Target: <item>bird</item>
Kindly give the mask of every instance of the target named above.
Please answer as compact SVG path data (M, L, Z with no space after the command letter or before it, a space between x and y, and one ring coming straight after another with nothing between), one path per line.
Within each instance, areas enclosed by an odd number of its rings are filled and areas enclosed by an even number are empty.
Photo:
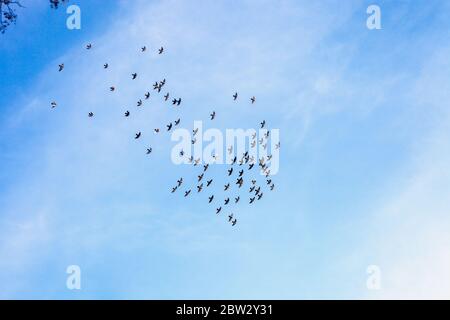
M232 226L235 226L237 222L237 219L234 219L232 222Z
M238 94L236 91L235 94L233 96L234 101L237 100L238 96Z
M210 164L207 164L203 166L204 168L203 172L204 170L204 172L208 169L209 165Z
M183 178L182 177L178 180L177 181L178 186L182 186L181 185L183 182Z
M90 50L92 48L92 44L89 43L86 47L87 50Z
M132 76L133 81L135 78L136 80L137 74L137 73L133 73Z
M181 120L179 117L176 121L174 121L175 126L179 125L179 124Z
M180 105L181 103L181 98L177 99L173 99L172 102L173 105Z
M256 139L256 133L255 131L252 135L252 139Z
M129 117L130 113L129 111L126 111L124 115L126 116L124 117Z
M203 185L203 183L201 184L198 186L197 185L198 193L202 191Z
M272 159L272 155L268 155L270 156L267 156L267 161L270 161Z
M185 193L184 197L186 197L190 194L191 190L190 189L187 191L185 191Z
M268 129L264 135L265 138L268 139L270 134L270 132Z
M159 133L160 129L159 128L155 128L154 131L155 133Z
M177 186L176 186L172 188L172 193L173 193L177 190Z
M157 82L156 81L153 85L153 89L156 90L159 88L159 83Z
M239 178L239 180L238 178L236 184L240 185L239 186L239 188L241 188L243 184L243 178Z
M261 128L265 128L264 127L266 123L266 121L264 120L259 124L261 124Z
M195 138L191 140L191 144L195 144L196 140L196 138Z
M194 166L197 166L199 164L200 160L200 158L197 158L199 159L194 160Z
M249 203L252 204L254 202L255 198L256 197L252 197L252 199L251 197Z
M172 128L172 123L168 124L170 125L166 125L167 129L167 131L170 131Z
M254 104L256 100L255 96L254 96L250 99L252 104Z
M230 199L228 198L227 197L224 201L224 205L227 205L229 203Z
M145 99L149 99L150 95L150 92L147 92L145 95Z
M167 101L169 98L169 93L168 93L165 95L164 96L165 101Z
M164 50L164 48L162 47L158 50L158 54L162 54Z
M229 177L232 173L233 171L233 168L230 168L228 171L228 175Z
M141 48L141 52L145 52L146 50L146 46L145 46Z
M220 207L216 209L216 214L219 214L222 208Z
M228 149L229 154L232 154L233 148L233 146L230 146Z
M249 193L253 192L255 188L255 186L251 186L253 187L250 187Z
M262 198L263 194L264 193L260 193L258 196L258 200L260 200Z
M278 142L275 146L276 149L279 149L280 147L280 142Z
M150 154L152 152L152 148L148 148L147 150L147 154Z
M224 191L228 190L230 186L230 183L226 184L224 187Z
M262 145L262 146L265 151L267 148L267 144L268 143Z
M94 115L94 113L93 112L89 112L88 115L89 117L93 117Z
M213 195L209 197L208 196L209 202L210 204L214 198L214 195Z
M272 182L272 180L270 179L267 180L267 185L270 185Z
M275 186L273 183L270 187L271 192L274 188Z
M52 102L51 103L51 108L55 108L57 105L58 104L54 101Z
M228 216L229 221L230 223L233 219L233 214L231 214Z
M195 136L197 133L199 129L197 128L193 130L193 135Z
M210 115L212 121L213 120L214 120L216 114L214 110Z
M207 181L207 187L212 183L213 179L211 179Z
M244 172L245 171L241 170L239 172L239 177L243 177L242 176Z
M235 203L239 202L240 198L239 195L236 199L235 197Z
M59 72L61 72L64 68L64 63L60 64L59 65Z
M253 162L251 165L250 163L248 170L251 170L254 166Z
M199 183L202 179L204 175L203 173L200 175L198 175L198 181Z
M255 188L255 195L258 195L260 192L260 188L259 186L256 190Z
M161 88L165 85L166 81L165 77L161 82L160 80L159 87Z
M139 139L141 135L141 132L139 132L135 134L135 139Z
M256 184L256 180L253 180L251 181L254 186Z
M115 87L113 86L111 86L110 89L111 92L115 91Z
M110 64L106 63L104 65L104 69L107 69L109 65Z
M232 165L236 163L237 159L236 155L233 159L232 164L231 162Z
M143 103L141 99L137 102L137 106L139 107L142 106L142 102Z

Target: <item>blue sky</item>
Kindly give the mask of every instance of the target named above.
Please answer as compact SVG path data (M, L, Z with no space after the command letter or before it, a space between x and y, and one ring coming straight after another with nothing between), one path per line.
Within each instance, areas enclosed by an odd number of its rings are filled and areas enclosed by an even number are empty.
M50 11L47 1L25 1L17 23L0 36L0 104L2 112L0 118L0 298L114 299L287 298L448 298L450 294L449 217L450 173L449 52L448 1L213 1L116 1L70 1L82 9L82 30L67 30L65 8ZM177 178L193 176L191 167L173 165L169 156L173 143L168 135L154 136L150 131L181 116L183 126L191 130L194 120L207 120L212 109L218 113L214 128L256 128L262 119L281 132L280 170L274 178L277 189L253 206L238 206L239 228L232 228L199 195L188 200L169 192ZM166 77L168 89L184 99L180 111L152 99L135 117L125 120L122 114L156 81ZM381 7L382 30L366 29L366 8L372 3ZM66 266L75 264L81 267L82 290L66 289ZM378 265L382 273L382 290L367 290L368 265ZM243 97L236 104L230 99L235 90ZM255 95L258 101L253 107L244 99ZM133 141L136 130L143 130L143 139ZM155 150L149 158L144 153L149 144ZM167 49L163 56L154 53L161 45ZM118 89L113 96L107 89L114 83ZM132 72L140 73L135 83L129 79ZM138 51L144 44L150 49L145 55ZM49 109L53 99L59 101L56 110ZM56 72L59 62L66 66L62 73ZM88 42L95 46L90 52L83 48ZM102 69L104 62L111 64L107 72ZM93 119L86 117L89 111L96 113ZM214 172L226 170L219 165Z

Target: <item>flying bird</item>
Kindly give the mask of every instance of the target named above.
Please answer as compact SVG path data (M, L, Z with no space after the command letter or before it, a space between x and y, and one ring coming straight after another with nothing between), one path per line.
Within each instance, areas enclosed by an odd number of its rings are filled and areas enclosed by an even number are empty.
M170 131L172 128L172 123L168 124L170 125L166 125L167 129L167 131Z
M159 133L160 131L160 129L159 128L155 128L154 131L155 133Z
M183 182L183 178L181 177L178 181L177 179L178 187L179 185L180 187Z
M60 64L59 65L59 72L61 72L64 68L64 63Z
M228 190L230 186L230 183L226 184L224 187L224 191Z
M227 205L229 203L230 199L228 198L227 197L224 201L224 205Z
M262 198L263 194L264 193L260 193L258 196L258 200L260 200Z
M133 73L132 76L133 81L135 78L136 80L137 74L137 73Z
M185 193L184 197L186 197L190 194L191 190L190 189L187 191L185 191Z
M275 146L276 149L279 149L280 147L280 142L278 142Z
M169 98L169 93L168 93L165 95L164 96L165 101L167 101Z
M213 195L209 197L208 196L209 202L210 204L214 198L214 195Z
M138 107L142 106L143 103L141 99L137 102L137 105Z
M216 209L216 214L219 214L222 208L220 207Z
M214 110L210 115L212 121L213 120L214 120L216 113Z
M264 120L259 124L261 124L261 128L265 128L264 127L266 123L266 121Z
M109 65L110 64L106 63L104 65L104 69L107 69Z
M255 198L256 197L252 197L252 199L251 197L249 203L252 204L254 202Z
M130 113L131 112L127 111L125 113L125 117L129 117Z
M164 48L162 47L158 50L158 54L162 54L164 50Z
M147 154L150 154L152 152L152 148L148 148L147 150Z
M237 100L238 96L238 94L236 91L235 94L233 96L234 101Z
M141 132L139 132L135 134L135 139L139 139L141 136Z
M86 47L87 50L90 50L92 47L93 46L89 43Z
M173 193L177 190L177 186L175 186L174 188L173 186L171 193Z
M179 125L179 124L181 120L180 118L178 119L174 122L175 126Z
M231 214L228 216L229 221L230 223L233 219L233 214Z
M150 95L150 92L147 92L145 95L145 99L149 99Z
M199 183L202 179L204 175L203 173L200 175L198 175L198 181Z
M240 198L240 197L239 195L236 199L235 197L235 203L239 202Z
M110 89L111 92L115 91L115 87L113 86L111 86Z
M93 112L89 112L88 115L89 117L93 117L94 115L94 113Z
M252 104L254 104L256 100L255 96L254 96L250 99Z
M141 48L141 52L145 52L146 50L146 46L145 46Z
M232 222L232 226L235 226L237 222L237 219L234 219Z
M203 185L203 183L201 184L198 186L197 185L198 193L202 191Z
M211 179L207 181L207 187L212 183L213 179Z
M173 99L172 101L172 105L178 105L178 107L181 103L181 98L177 99Z
M58 104L54 101L52 102L51 103L51 108L55 108L57 105Z
M233 171L233 168L229 168L231 169L228 169L228 175L229 177L232 173Z

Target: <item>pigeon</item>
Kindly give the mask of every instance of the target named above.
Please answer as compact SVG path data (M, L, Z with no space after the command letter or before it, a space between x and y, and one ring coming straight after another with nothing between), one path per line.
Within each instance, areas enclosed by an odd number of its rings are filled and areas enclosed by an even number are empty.
M233 168L230 168L228 171L228 175L229 177L232 173L233 171Z
M172 123L168 124L170 125L166 125L167 129L167 131L170 131L172 128Z
M110 89L111 92L115 91L115 87L113 86L111 86Z
M124 115L126 116L124 117L129 117L130 113L129 111L126 111Z
M104 65L104 69L107 69L109 65L110 64L106 63Z
M178 180L177 181L178 186L182 186L181 185L183 182L183 178L182 177Z
M236 155L233 159L232 164L231 162L232 165L236 163L237 159Z
M230 146L228 149L229 154L232 154L233 148L233 146Z
M153 83L153 89L156 90L159 88L159 83L157 82L156 81L154 85Z
M167 101L169 98L169 93L168 93L165 95L164 96L165 101Z
M202 179L204 175L203 173L200 175L198 175L198 181L199 183Z
M190 189L187 191L185 191L185 193L184 197L186 197L190 194L191 190Z
M239 195L236 199L235 197L235 203L239 202L240 198Z
M86 47L87 50L90 50L92 47L93 46L89 43Z
M213 179L211 179L207 181L207 187L210 186L211 182L212 184Z
M146 46L145 46L141 48L141 52L145 52L146 50Z
M253 180L251 181L254 186L256 184L256 180Z
M137 78L137 73L133 73L132 76L132 78L133 80Z
M203 183L201 184L198 186L197 185L198 193L202 191L203 185Z
M235 94L233 96L234 101L237 100L238 96L238 94L236 91Z
M233 219L233 214L231 214L228 216L229 221L230 223Z
M216 209L216 214L219 214L222 208L220 207Z
M195 144L196 140L196 138L195 138L191 140L191 144Z
M173 105L180 105L181 103L181 98L177 99L173 99L172 102Z
M263 194L264 193L260 193L258 196L258 200L260 200L262 198Z
M209 197L208 196L209 202L210 204L214 198L214 195L213 195Z
M147 150L147 154L150 154L152 152L152 148L148 148Z
M60 64L59 65L59 72L61 72L64 68L64 63Z
M205 166L204 164L204 170L202 171L206 171L208 169L209 165L210 164L206 164Z
M272 159L272 155L268 155L270 156L267 156L267 161L270 161Z
M249 191L249 193L253 192L255 188L255 186L252 186Z
M243 177L242 176L244 172L245 171L241 170L239 172L239 177Z
M181 150L179 153L181 158L182 157L184 156L184 150Z
M272 180L270 179L267 180L267 185L270 185L272 182Z
M240 185L239 186L239 188L241 188L243 184L243 178L239 178L239 180L238 178L236 184Z
M224 187L224 191L228 190L230 186L229 182L228 185L227 183Z
M51 101L51 108L55 108L57 105L57 103L53 101L52 103Z
M135 139L139 139L141 135L141 132L139 132L135 134Z
M164 50L164 48L162 47L158 50L158 54L162 54Z
M174 193L177 189L177 186L176 186L172 188L172 192L170 193Z
M197 133L199 129L197 128L193 130L193 135L195 136Z
M229 203L230 199L228 198L227 197L224 201L224 205L227 205Z
M252 139L256 139L256 133L255 131L252 135Z
M159 133L160 129L159 128L155 128L154 131L155 133Z
M275 186L273 183L270 187L270 189L272 192Z
M94 113L93 112L89 112L88 115L89 117L93 117L94 115Z
M265 128L264 127L266 123L266 121L264 120L259 124L261 124L261 128Z
M251 165L250 163L248 170L251 170L254 166L253 162Z
M259 186L256 190L255 188L255 195L258 195L260 192L260 188Z
M280 147L280 142L278 142L275 146L276 149L279 149Z
M251 197L249 203L252 204L254 202L255 198L256 197L252 197L252 199Z
M180 118L178 119L174 122L175 126L179 125L179 124L181 120Z
M232 226L235 226L237 222L237 219L234 219L232 222Z
M213 120L214 120L216 113L214 110L210 115L212 121Z
M199 164L200 160L200 158L197 158L199 159L194 160L194 166L197 166Z
M142 102L143 103L141 99L137 102L137 106L139 107L142 106Z
M250 99L252 104L254 104L256 100L255 96L254 96Z
M145 99L149 99L150 95L150 92L147 92L145 95Z

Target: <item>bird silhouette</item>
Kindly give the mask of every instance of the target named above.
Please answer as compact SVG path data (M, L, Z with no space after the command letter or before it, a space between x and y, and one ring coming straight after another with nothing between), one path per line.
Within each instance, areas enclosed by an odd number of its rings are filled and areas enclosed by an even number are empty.
M141 48L141 52L145 52L146 50L146 46L144 46Z
M54 101L52 102L51 103L51 108L55 108L57 105L58 104Z
M137 73L133 73L132 76L132 78L133 80L137 78Z
M198 175L198 181L199 183L202 179L204 175L203 173L200 175Z
M255 96L254 95L251 99L251 103L254 104L256 100Z
M150 154L152 152L152 148L148 148L147 150L147 154Z
M135 134L135 139L139 139L141 136L141 132L139 132Z
M109 65L110 64L106 63L104 65L104 69L107 69Z
M179 125L179 124L181 120L180 118L178 119L174 122L175 126Z
M209 165L210 164L207 164L202 167L204 167L203 171L206 171L208 169Z
M142 106L143 103L141 99L137 102L137 105L138 107Z
M125 113L125 117L129 117L130 113L131 112L127 111Z
M233 96L234 101L237 100L238 96L238 94L236 91L235 94Z
M214 110L210 115L212 121L213 120L214 120L216 113Z
M191 190L190 189L187 191L185 191L185 193L184 197L186 197L190 194Z
M169 98L169 93L168 93L165 95L164 96L165 101L167 101Z
M178 181L177 179L178 187L179 185L180 187L183 182L183 178L181 177Z
M240 199L240 196L239 196L235 198L235 203L238 203Z
M167 131L170 131L172 128L172 123L168 124L170 125L166 125L167 129Z
M60 64L59 65L59 72L61 72L64 68L64 63Z
M213 201L214 197L214 195L213 195L209 197L208 196L209 202L210 203Z
M233 168L229 168L231 169L228 169L228 176L232 176L231 175L233 171Z
M203 185L203 183L201 184L198 186L197 185L198 193L202 191Z
M227 191L229 189L230 185L230 183L227 183L224 187L224 191Z
M252 204L254 202L255 198L256 197L252 197L252 199L251 197L249 203Z
M86 47L87 50L90 50L92 48L92 44L89 43Z
M115 87L113 86L111 86L110 89L111 92L115 91Z
M235 219L231 222L233 227L234 226L235 226L237 222L237 219Z
M207 181L207 187L212 183L213 179L211 179Z
M177 186L173 187L171 192L173 193L177 190Z
M88 115L89 117L93 117L94 115L94 113L93 112L89 112Z
M149 99L150 95L150 92L147 92L145 95L145 99Z
M264 120L259 124L261 124L261 128L265 128L264 127L266 123L266 121Z
M159 54L162 54L164 52L164 48L162 46L158 51Z
M230 199L228 198L227 197L224 201L224 205L227 205L229 203Z
M220 207L216 209L216 214L219 214L222 208L223 207Z

